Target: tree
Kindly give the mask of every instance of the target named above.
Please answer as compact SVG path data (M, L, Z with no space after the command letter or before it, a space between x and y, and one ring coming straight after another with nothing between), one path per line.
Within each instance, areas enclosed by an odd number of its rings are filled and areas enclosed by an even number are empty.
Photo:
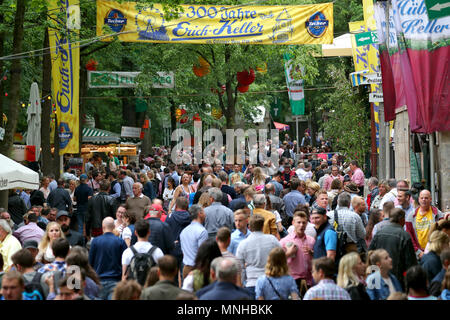
M334 141L335 149L345 154L348 158L359 160L360 163L364 163L364 158L370 146L370 127L367 98L365 98L358 92L355 93L346 75L345 69L343 65L339 66L332 65L328 68L330 77L334 79L336 88L333 92L326 94L326 101L324 110L328 112L328 121L323 122L323 127L326 136Z

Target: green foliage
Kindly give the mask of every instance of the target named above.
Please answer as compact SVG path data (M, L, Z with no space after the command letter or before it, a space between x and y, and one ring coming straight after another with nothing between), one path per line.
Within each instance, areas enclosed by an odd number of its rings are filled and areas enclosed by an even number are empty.
M370 126L367 101L360 95L355 93L342 65L331 65L328 69L330 77L335 80L336 91L326 94L325 110L328 111L328 120L323 122L323 127L326 137L332 139L334 142L336 149L343 153L352 159L358 159L360 163L364 163L364 157L369 147L370 131Z

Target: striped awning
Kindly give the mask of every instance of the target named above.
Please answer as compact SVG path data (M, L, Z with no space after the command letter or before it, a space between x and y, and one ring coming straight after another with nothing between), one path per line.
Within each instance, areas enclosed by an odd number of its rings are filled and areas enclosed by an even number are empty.
M352 83L353 86L358 86L366 83L366 77L363 75L369 73L369 70L366 69L366 70L359 71L351 73L350 72L350 76Z
M112 143L120 143L120 136L119 134L108 131L95 128L83 128L82 133L82 142L85 143L101 144Z

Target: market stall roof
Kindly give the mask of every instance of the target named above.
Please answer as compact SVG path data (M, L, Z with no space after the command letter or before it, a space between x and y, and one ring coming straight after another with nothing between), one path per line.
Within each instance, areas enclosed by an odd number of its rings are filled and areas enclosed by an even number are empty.
M349 33L334 38L332 44L323 44L322 47L322 56L324 57L343 56L352 56L352 45L351 36L353 36Z
M94 128L88 128L84 127L82 131L83 136L82 138L82 142L84 143L101 144L116 143L120 143L120 134L100 129Z
M39 174L36 172L7 157L0 153L0 190L4 190L16 188L38 189L40 184L39 183Z

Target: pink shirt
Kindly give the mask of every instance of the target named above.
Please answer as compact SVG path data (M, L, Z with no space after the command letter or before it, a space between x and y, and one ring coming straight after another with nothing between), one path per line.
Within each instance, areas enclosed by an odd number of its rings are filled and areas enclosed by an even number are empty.
M290 242L294 243L298 248L295 257L291 257L287 258L287 261L289 268L290 275L295 279L301 278L306 279L307 284L310 286L313 284L312 271L312 255L306 254L303 251L302 246L308 246L312 250L314 246L315 239L309 236L305 235L301 240L297 235L295 231L290 233L285 237L280 240L281 245L286 251L286 244Z
M352 176L351 181L355 182L357 186L362 187L360 186L364 186L365 178L364 180L364 175L363 171L359 168L356 168Z
M336 176L329 175L325 180L324 184L323 185L323 189L326 189L324 190L329 191L331 189L331 185L333 180L339 178L341 181L342 182L344 181L344 177L340 175Z

